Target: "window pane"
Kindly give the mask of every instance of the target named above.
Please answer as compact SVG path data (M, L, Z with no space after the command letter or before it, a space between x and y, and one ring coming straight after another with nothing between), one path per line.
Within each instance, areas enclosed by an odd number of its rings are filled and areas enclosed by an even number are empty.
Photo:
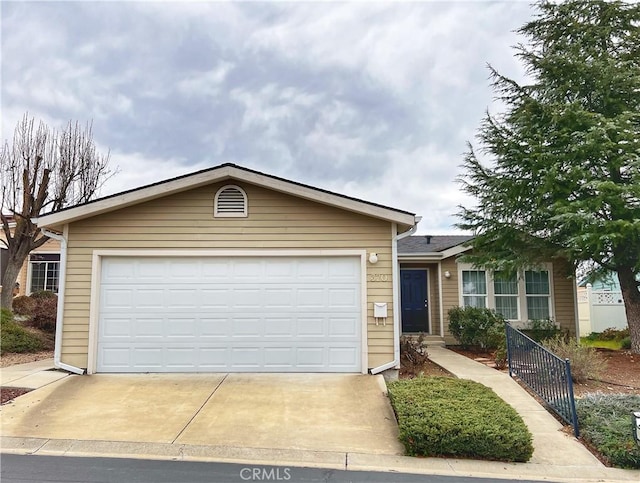
M495 298L495 308L496 312L502 315L505 319L512 320L518 320L518 297L508 296L500 296Z
M463 302L465 307L471 307L486 308L486 297L484 296L464 296L463 298Z
M527 296L527 311L529 320L541 320L550 318L549 307L549 296Z
M59 268L59 263L53 262L48 262L47 267L46 290L53 291L51 292L58 293Z
M526 293L533 295L538 294L550 295L549 280L549 271L525 271L525 281Z
M43 263L37 262L39 263L32 263L31 272L31 282L30 291L33 292L44 290L46 274L46 263L42 262Z
M515 275L509 276L498 271L494 273L494 293L498 295L505 294L514 295L518 295L518 286L517 279Z
M463 294L480 294L485 295L487 292L485 271L462 271L463 285Z

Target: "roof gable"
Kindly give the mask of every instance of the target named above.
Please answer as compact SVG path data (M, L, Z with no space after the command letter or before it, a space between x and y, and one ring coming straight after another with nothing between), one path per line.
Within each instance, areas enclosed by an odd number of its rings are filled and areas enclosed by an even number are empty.
M41 227L59 227L65 224L138 204L225 180L238 180L327 205L396 223L404 227L412 227L415 223L415 214L328 191L263 173L229 163L215 167L119 193L38 217L33 220Z

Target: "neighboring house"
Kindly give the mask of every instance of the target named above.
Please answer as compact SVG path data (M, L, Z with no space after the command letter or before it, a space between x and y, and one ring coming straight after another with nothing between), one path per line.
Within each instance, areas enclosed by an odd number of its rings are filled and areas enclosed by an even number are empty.
M534 270L526 270L516 275L509 277L460 262L458 258L471 248L465 243L471 240L471 236L412 236L398 241L398 258L400 266L402 329L403 333L425 333L443 338L448 343L456 343L448 329L448 310L456 306L474 306L491 308L499 312L516 327L521 327L531 320L550 319L571 334L576 334L577 324L575 282L567 276L567 263L561 260L556 260Z
M60 268L60 241L49 239L45 244L30 253L29 257L24 262L17 279L17 287L14 287L15 295L29 295L34 292L46 290L58 293ZM7 250L3 242L5 239L4 233L0 230L0 262L0 282L2 279L7 261ZM0 286L0 291L4 288Z
M56 366L75 372L378 372L399 366L399 339L402 332L428 332L432 338L449 340L445 319L448 308L465 302L494 304L494 293L481 294L482 273L457 264L456 256L468 249L462 245L469 237L409 237L416 229L415 214L344 196L230 164L224 165L108 197L39 217L38 226L57 232L62 243L62 271L55 357ZM575 330L573 283L556 276L554 264L545 285L543 272L534 275L535 294L524 286L514 299L530 300L537 317L546 315ZM504 307L514 301L505 297Z
M577 290L578 296L579 328L580 336L586 336L593 332L602 332L608 328L623 329L628 327L624 302L617 275L611 272L606 272L590 282L585 278L579 281Z

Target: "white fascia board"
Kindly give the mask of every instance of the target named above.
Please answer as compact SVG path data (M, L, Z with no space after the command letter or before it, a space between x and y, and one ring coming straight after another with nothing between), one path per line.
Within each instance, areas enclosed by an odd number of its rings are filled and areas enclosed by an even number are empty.
M457 255L466 251L470 250L472 247L468 245L458 245L445 250L441 252L442 256L443 259L448 258L452 256Z
M362 214L412 227L416 223L414 215L374 205L361 201L345 198L308 187L230 166L224 166L216 169L161 183L137 190L124 193L56 213L32 219L39 227L53 227L134 205L227 179L231 178L265 187L273 190Z
M427 253L422 253L400 254L398 256L398 260L403 262L412 261L420 262L421 261L438 261L443 259L442 253L436 252L429 252Z

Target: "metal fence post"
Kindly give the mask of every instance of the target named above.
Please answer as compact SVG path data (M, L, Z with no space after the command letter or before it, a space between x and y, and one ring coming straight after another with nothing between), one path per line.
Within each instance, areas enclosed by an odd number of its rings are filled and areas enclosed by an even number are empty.
M580 435L578 423L577 412L575 407L575 403L573 385L572 377L571 373L570 360L567 358L565 361L566 376L568 382L569 400L572 417L574 434L577 439Z

